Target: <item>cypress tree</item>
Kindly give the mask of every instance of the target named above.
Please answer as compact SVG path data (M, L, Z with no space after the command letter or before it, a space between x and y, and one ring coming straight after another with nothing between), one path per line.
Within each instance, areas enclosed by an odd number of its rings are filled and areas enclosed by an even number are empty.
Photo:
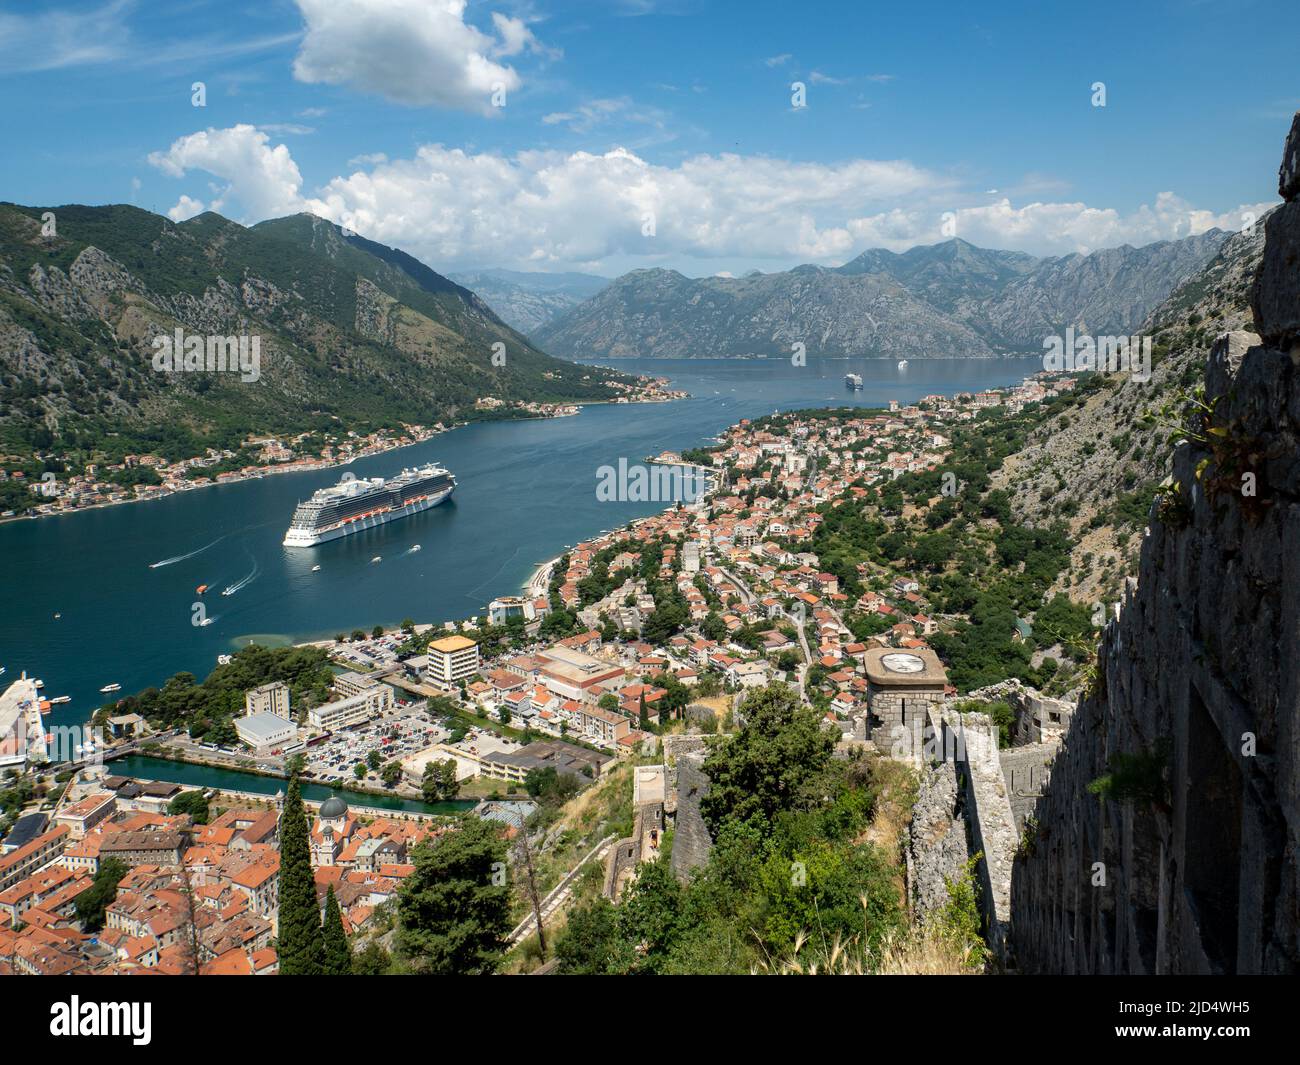
M320 975L324 970L324 944L309 847L308 826L296 775L290 779L280 830L279 928L278 933L279 970L282 975Z
M329 975L351 975L353 971L351 951L343 924L341 913L332 884L328 890L325 906L323 930L324 952L324 974Z

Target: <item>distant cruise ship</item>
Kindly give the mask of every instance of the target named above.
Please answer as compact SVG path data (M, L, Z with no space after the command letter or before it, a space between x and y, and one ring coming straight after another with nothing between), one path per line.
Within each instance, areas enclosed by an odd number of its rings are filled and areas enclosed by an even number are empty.
M432 508L450 497L456 486L455 477L438 463L404 470L394 478L350 479L346 477L336 485L316 491L309 500L298 505L283 541L284 546L308 547L339 538Z
M863 380L860 375L853 373L847 373L844 378L846 387L855 390L863 389Z

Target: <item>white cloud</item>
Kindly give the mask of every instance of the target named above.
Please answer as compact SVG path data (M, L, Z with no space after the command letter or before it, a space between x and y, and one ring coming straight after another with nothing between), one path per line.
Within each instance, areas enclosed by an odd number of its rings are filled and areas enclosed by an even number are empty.
M302 82L347 85L409 106L437 106L491 115L491 97L499 87L510 94L523 84L514 68L494 61L527 51L552 56L558 54L542 46L521 19L493 14L496 37L465 22L466 0L296 0L306 23L306 33L293 67L295 76Z
M502 43L495 48L494 54L501 56L513 56L526 52L552 59L562 58L562 50L549 47L541 43L527 26L523 19L510 17L494 12L491 17Z
M769 67L775 67L784 65L792 59L792 55L788 53L784 53L769 57L764 60L765 64Z
M114 0L100 7L88 10L53 9L22 15L0 12L0 72L15 72L51 70L117 60L128 52L130 36L124 20L133 6L132 0Z
M1126 212L1074 202L1034 201L1017 206L1005 193L991 202L984 188L965 188L952 178L905 161L856 159L833 163L796 162L763 156L697 155L669 165L650 162L624 147L605 152L524 151L510 156L425 144L411 158L359 157L350 173L329 179L314 195L304 195L300 173L285 145L272 145L264 131L247 125L195 133L148 157L153 165L174 178L199 170L219 178L209 208L249 222L305 210L343 224L372 239L407 250L439 270L490 265L539 268L582 267L599 270L604 264L664 264L703 274L761 264L774 268L810 261L834 266L873 246L899 250L944 240L944 211L956 214L956 235L978 245L1051 255L1182 237L1214 227L1239 229L1248 210L1259 216L1270 204L1245 205L1221 214L1193 206L1171 192L1160 193L1151 204ZM203 210L201 201L184 196L171 211L174 218ZM654 236L646 237L642 229L653 214Z
M181 222L196 216L205 210L205 203L182 193L176 205L169 209L167 215L175 222Z
M658 108L639 105L627 97L613 98L596 98L580 104L575 110L545 114L542 118L543 125L564 125L573 132L585 134L613 122L650 127L664 136L660 139L673 139L668 130L668 115Z
M208 208L222 213L233 213L228 205L237 204L241 219L256 221L302 210L301 175L286 145L270 146L268 135L254 126L242 124L225 129L209 129L190 134L175 141L168 150L150 153L147 161L168 176L181 179L191 170L202 171L225 180ZM184 196L169 214L199 202Z

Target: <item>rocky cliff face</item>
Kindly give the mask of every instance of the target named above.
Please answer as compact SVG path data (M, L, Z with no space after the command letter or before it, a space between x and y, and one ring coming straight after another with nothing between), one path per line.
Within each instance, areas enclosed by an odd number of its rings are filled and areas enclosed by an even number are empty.
M1141 324L1155 306L1214 256L1228 234L1215 230L1185 240L1039 260L1025 254L981 249L958 239L898 255L875 249L836 269L805 266L781 273L690 279L672 270L638 270L617 279L599 294L536 331L535 338L547 351L569 357L790 357L792 344L802 343L808 357L858 355L895 358L987 357L1006 351L1042 351L1043 339L1070 326L1100 335L1129 333Z
M1265 228L1262 221L1251 231L1230 235L1210 262L1181 285L1151 313L1139 331L1153 339L1152 375L1142 382L1127 374L1112 374L1082 407L1055 417L1036 430L1021 451L1009 457L994 477L994 487L1008 491L1016 518L1037 527L1059 520L1067 522L1073 545L1070 566L1052 589L1085 604L1112 603L1118 599L1125 577L1134 573L1148 506L1157 485L1171 472L1173 428L1159 411L1202 381L1210 347L1221 332L1248 327L1252 319L1248 295L1261 258Z
M1233 330L1216 339L1205 375L1205 407L1188 411L1188 439L1174 454L1173 485L1153 509L1136 582L1130 582L1121 611L1102 636L1095 687L1081 700L1025 837L1013 874L1011 917L1015 959L1027 971L1083 973L1293 973L1300 969L1300 558L1300 195L1296 162L1300 141L1300 114L1287 141L1279 186L1286 203L1266 219L1264 249L1251 295L1253 331Z

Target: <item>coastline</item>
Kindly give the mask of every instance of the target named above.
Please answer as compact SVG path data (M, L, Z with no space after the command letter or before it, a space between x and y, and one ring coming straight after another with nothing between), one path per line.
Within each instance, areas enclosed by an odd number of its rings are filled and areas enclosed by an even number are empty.
M361 459L387 454L424 443L433 438L476 424L492 421L545 421L578 416L585 406L675 402L680 396L660 398L592 400L561 406L574 409L552 414L531 413L515 418L481 419L459 422L431 431L424 437L356 453L340 460L332 461L322 459L309 464L285 463L256 467L257 472L224 480L197 479L184 487L165 492L102 502L44 513L26 513L0 518L0 525L22 521L61 517L118 506L159 501L192 491L260 479L267 476L314 472L347 466Z

